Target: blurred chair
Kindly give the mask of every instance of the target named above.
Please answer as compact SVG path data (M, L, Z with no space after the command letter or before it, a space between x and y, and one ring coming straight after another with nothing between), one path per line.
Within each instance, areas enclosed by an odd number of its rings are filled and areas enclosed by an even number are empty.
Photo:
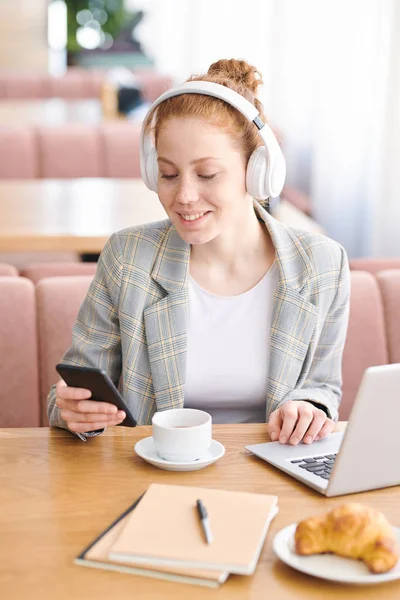
M68 99L100 98L102 86L108 77L108 69L88 69L72 65L63 76L57 77L40 72L13 70L2 70L0 74L0 98L30 99L56 97ZM133 71L138 82L142 87L144 97L152 102L162 93L172 86L174 82L170 77L151 69L141 69Z
M382 297L388 342L389 363L400 363L400 269L385 270L377 274L377 280L381 291Z
M105 168L104 177L125 178L140 177L140 161L139 146L141 125L135 124L124 121L117 121L115 122L106 122L102 125L101 132L103 142L104 154Z
M36 135L34 130L29 127L21 126L10 126L0 125L0 178L29 179L38 177L39 169L36 145Z
M14 252L0 252L0 263L6 263L14 267L19 272L23 271L28 266L33 264L54 262L57 263L65 262L78 264L80 259L79 254L73 251L18 251Z
M381 296L376 278L369 273L354 271L351 276L350 316L347 337L343 357L343 395L339 413L340 420L347 420L365 369L370 366L380 365L389 363L382 301Z
M49 81L50 97L57 97L67 99L75 99L92 98L96 97L94 93L94 88L92 84L92 79L90 70L77 67L70 67L65 75L58 77L49 77Z
M97 267L97 263L82 263L76 262L57 263L53 263L31 264L21 271L21 276L25 277L36 283L42 279L51 277L68 276L94 276ZM0 274L1 272L1 264L0 266Z
M75 277L58 277L43 279L37 283L36 288L37 313L38 317L40 388L41 425L48 426L47 413L47 397L51 386L57 382L59 377L55 369L56 364L61 361L63 355L70 346L72 339L72 328L80 306L83 301L92 280L92 276L79 276Z
M91 95L90 98L101 98L103 85L107 79L106 74L107 72L102 69L96 69L92 68L90 71L90 77L88 80L88 84ZM88 68L84 70L88 73ZM68 70L72 69L70 66Z
M103 156L99 128L89 124L71 123L54 127L42 127L38 129L38 139L41 162L40 177L45 178L67 178L90 177L101 177L104 171L103 164Z
M7 71L1 71L0 78L0 96L5 99L40 99L49 96L49 83L48 85L49 76L45 73L30 71L11 70Z
M0 427L29 427L38 426L40 422L37 342L35 299L35 291L33 283L26 279L19 277L0 277L0 379L1 383L0 392Z
M16 268L12 265L10 264L0 263L0 277L9 276L18 276L18 272Z
M350 269L354 270L365 271L375 274L380 271L388 269L400 269L400 258L357 258L349 260Z

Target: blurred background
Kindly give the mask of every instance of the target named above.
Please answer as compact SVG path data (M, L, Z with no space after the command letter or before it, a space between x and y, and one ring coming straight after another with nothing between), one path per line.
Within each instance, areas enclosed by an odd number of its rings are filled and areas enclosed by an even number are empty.
M400 170L396 164L400 148L400 36L400 3L395 0L236 0L0 0L0 223L0 261L14 264L20 270L32 260L94 260L111 229L132 225L139 220L164 217L154 203L151 211L141 211L149 196L139 185L138 139L141 120L151 102L169 86L183 81L191 74L204 72L214 60L233 57L247 60L262 72L264 85L260 96L270 123L281 141L288 166L287 182L276 215L291 224L320 230L343 244L350 257L400 257Z

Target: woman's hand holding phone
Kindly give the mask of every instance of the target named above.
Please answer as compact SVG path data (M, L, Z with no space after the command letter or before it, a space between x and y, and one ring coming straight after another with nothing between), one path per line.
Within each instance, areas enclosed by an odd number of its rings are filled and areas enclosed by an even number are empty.
M61 416L66 422L69 429L74 432L78 433L82 433L110 427L121 423L125 418L125 412L117 409L115 405L104 402L90 400L91 394L90 390L82 388L69 387L61 378L56 385L56 394L57 392L56 404L61 410Z

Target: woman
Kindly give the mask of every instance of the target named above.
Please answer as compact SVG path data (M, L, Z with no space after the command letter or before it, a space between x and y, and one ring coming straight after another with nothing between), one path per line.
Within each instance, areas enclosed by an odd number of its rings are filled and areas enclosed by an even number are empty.
M272 440L293 444L310 443L331 433L337 418L341 392L341 362L347 327L349 299L349 275L346 254L339 244L320 234L293 231L273 218L250 196L246 168L262 142L257 126L226 101L208 95L184 93L161 102L144 122L144 135L154 134L154 163L146 177L154 177L153 185L170 220L127 229L112 235L102 252L95 277L74 325L72 345L62 362L105 369L116 385L121 378L123 397L139 424L150 424L154 411L180 407L197 407L211 412L214 422L267 422ZM124 414L109 404L90 401L90 391L68 387L60 380L49 394L49 424L70 429L83 439L124 420ZM261 104L255 97L261 81L255 68L243 61L221 60L211 66L206 75L191 80L213 82L232 89L252 103L265 123Z

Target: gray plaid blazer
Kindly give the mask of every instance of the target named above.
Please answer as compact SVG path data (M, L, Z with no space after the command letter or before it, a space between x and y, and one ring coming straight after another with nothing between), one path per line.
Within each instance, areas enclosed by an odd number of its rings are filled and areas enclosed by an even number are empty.
M188 304L188 284L190 245L183 241L169 220L124 229L112 235L102 251L95 276L74 324L72 345L62 359L64 363L103 368L120 388L125 401L139 424L150 424L153 412L183 407L187 342ZM270 369L266 400L266 422L272 411L288 400L308 400L324 406L331 417L336 420L341 396L341 363L347 328L349 303L349 269L345 251L339 244L320 234L293 230L275 219L255 202L255 210L268 229L276 250L276 259L279 271L279 283L275 292L270 339ZM55 403L56 395L54 385L48 397L48 413L50 425L67 428Z

